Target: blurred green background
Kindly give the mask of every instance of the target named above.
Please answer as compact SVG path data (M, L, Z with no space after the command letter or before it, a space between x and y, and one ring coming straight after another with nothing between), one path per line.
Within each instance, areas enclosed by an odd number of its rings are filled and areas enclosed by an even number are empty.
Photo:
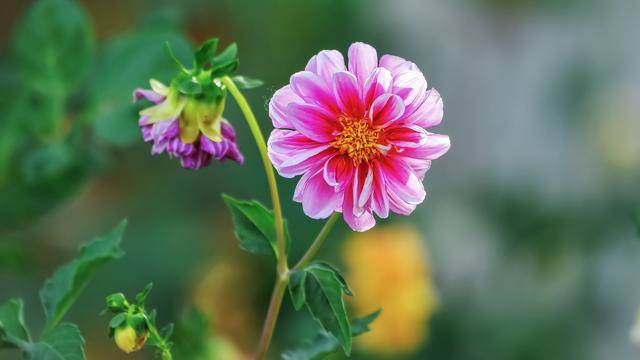
M186 307L196 303L209 317L215 338L240 355L252 353L269 299L273 278L272 261L238 251L221 192L270 203L260 160L236 105L229 103L225 116L234 124L247 164L217 164L197 172L183 170L167 156L150 157L150 147L141 141L131 91L153 76L166 82L174 71L161 46L169 39L179 56L186 57L192 45L214 36L239 45L240 73L263 79L267 85L246 93L266 133L272 128L266 112L269 97L322 48L345 51L354 40L373 44L380 54L392 53L414 61L445 99L445 121L436 131L452 136L452 150L435 164L425 180L429 199L409 218L394 216L380 226L392 229L400 222L420 233L425 286L435 288L429 294L438 305L414 319L418 324L396 324L425 330L412 346L356 347L353 359L632 359L638 356L628 336L640 301L640 246L634 225L640 206L640 26L640 6L636 0L498 0L210 1L82 0L79 10L29 12L32 1L3 0L0 23L0 299L21 296L26 300L28 322L42 324L36 290L56 267L76 255L76 245L106 231L124 217L130 218L123 246L128 255L101 271L70 314L86 338L88 359L125 359L107 337L107 317L98 317L106 295L120 290L132 295L150 281L156 284L149 303L159 310L159 323L175 321ZM279 178L284 209L294 236L293 257L299 257L322 224L304 217L299 204L289 201L296 181ZM308 315L294 312L287 298L276 331L273 356L314 333L314 324ZM320 256L346 266L355 255L344 248L349 232L342 224L331 236ZM391 268L404 260L378 257L368 263L373 268ZM384 297L384 286L368 305L373 310ZM149 351L128 356L132 359L152 358ZM368 280L376 285L375 271Z

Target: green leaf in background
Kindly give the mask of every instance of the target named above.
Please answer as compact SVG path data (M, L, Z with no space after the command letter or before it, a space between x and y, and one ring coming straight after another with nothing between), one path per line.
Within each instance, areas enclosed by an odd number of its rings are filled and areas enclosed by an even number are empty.
M286 351L282 355L282 360L308 360L321 359L339 350L340 344L335 337L323 330L320 330L311 341L291 350ZM351 324L353 337L357 336L369 331L369 325L380 315L381 309L364 317L352 319Z
M313 263L304 269L306 275L304 280L306 304L312 315L325 330L333 335L340 343L345 353L349 355L351 351L352 341L352 332L343 298L343 294L349 294L350 292L341 276L332 268L323 263Z
M203 43L196 53L195 58L196 65L198 68L202 68L212 61L215 55L217 48L219 40L216 38L212 38Z
M21 347L21 343L32 341L28 330L24 322L23 307L24 307L22 299L11 299L0 306L0 348L5 347Z
M90 93L91 105L89 109L84 115L84 120L92 123L99 139L112 145L121 146L127 146L141 139L138 123L138 111L141 105L134 105L131 100L131 95L134 89L140 87L149 89L149 79L154 78L166 81L176 73L175 65L164 53L162 44L166 41L170 42L175 53L180 59L188 59L191 55L193 49L184 36L170 25L157 24L152 27L124 34L109 40L99 52L97 69L90 81Z
M24 349L24 358L31 360L85 360L85 354L83 348L84 340L77 326L69 323L62 323L43 337L41 341L28 344Z
M232 77L233 82L240 88L243 89L250 89L262 86L264 84L263 81L245 76L241 75L237 75Z
M636 233L639 239L640 237L640 209L638 209L637 211L636 209L635 215Z
M89 71L94 53L94 36L90 20L85 11L72 0L39 0L30 9L18 27L15 40L15 54L24 80L28 83L30 88L37 89L42 93L67 95L79 85Z
M173 338L175 344L173 350L175 359L207 360L212 358L212 350L210 342L211 335L209 332L209 325L208 320L204 314L197 308L190 308L182 314L177 324Z
M124 253L119 246L127 221L123 219L118 226L107 235L93 240L82 247L80 257L57 269L51 278L46 281L40 292L41 301L47 318L46 333L54 329L87 285L94 274L100 267L110 261L122 257Z
M260 203L254 200L248 201L238 200L228 195L222 194L223 199L231 211L233 221L235 228L235 234L240 243L240 247L244 250L256 254L269 255L273 254L275 258L277 254L277 241L273 213ZM285 221L285 236L287 243L287 250L290 243L290 238Z

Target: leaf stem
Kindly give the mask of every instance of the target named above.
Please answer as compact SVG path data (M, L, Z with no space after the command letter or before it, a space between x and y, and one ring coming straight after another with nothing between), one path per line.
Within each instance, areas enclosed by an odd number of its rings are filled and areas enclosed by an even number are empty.
M320 231L311 245L303 256L299 261L293 268L292 271L296 271L305 267L311 262L323 244L341 214L334 212L328 219Z

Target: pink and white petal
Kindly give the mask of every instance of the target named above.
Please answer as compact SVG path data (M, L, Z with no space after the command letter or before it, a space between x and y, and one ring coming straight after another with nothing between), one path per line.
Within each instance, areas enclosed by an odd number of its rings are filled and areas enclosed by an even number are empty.
M404 101L399 96L392 94L386 93L381 95L373 101L368 115L374 126L379 128L383 128L388 126L401 117L405 109Z
M410 157L418 159L430 160L434 160L445 154L450 149L450 140L449 136L445 135L430 133L427 132L426 142L421 146L414 148L407 148L402 154L402 156Z
M351 183L353 179L354 169L353 163L349 157L345 155L337 154L330 159L324 164L323 175L326 181L329 185L333 186L336 191L341 192L345 190Z
M350 228L355 231L363 232L370 229L375 226L376 221L373 215L370 211L366 211L357 216L354 213L354 206L353 191L348 190L344 194L344 198L342 208L343 218Z
M426 92L426 98L418 108L411 114L405 117L404 121L409 124L414 124L424 128L428 128L439 125L442 121L443 117L443 102L439 92L433 88Z
M370 202L373 191L373 170L368 164L364 164L356 168L356 173L354 177L353 195L354 199L354 215L359 216L363 214L369 207L368 205Z
M360 88L359 88L356 77L352 74L345 71L334 73L333 78L333 89L336 101L342 113L357 118L364 116L364 105L362 101Z
M286 117L286 110L289 104L294 103L300 104L305 102L300 97L293 92L290 85L286 85L275 92L269 103L269 115L275 128L293 128L292 124L289 123Z
M324 179L322 173L322 169L320 169L307 179L302 190L302 204L304 213L308 216L314 219L321 219L329 217L331 214L342 206L343 193L335 192L333 187L327 184Z
M325 84L324 80L314 73L307 71L302 71L292 75L290 79L290 84L293 91L296 94L307 103L316 104L334 113L338 110L333 93L329 87Z
M405 103L405 106L410 107L413 105L417 107L420 105L420 101L424 100L424 95L427 89L427 82L423 74L419 71L408 71L398 75L398 76L394 78L392 89L392 93L393 93L401 97Z
M405 72L410 71L419 71L418 67L413 63L402 58L394 55L385 54L380 58L379 65L381 67L387 68L391 73L395 77Z
M333 150L329 150L330 146L326 144L318 143L311 140L297 131L290 130L274 129L271 134L268 143L268 154L272 163L280 175L284 177L290 178L301 174L313 167L316 163L333 154Z
M374 70L367 79L364 86L363 91L363 99L365 106L365 108L369 108L374 100L384 93L389 92L391 85L392 80L392 76L388 69L379 67Z
M313 55L307 63L305 67L305 71L309 71L314 73L317 74L317 55Z
M395 146L403 149L406 148L415 148L420 147L427 143L429 134L425 129L415 125L410 125L406 126L395 126L385 129L383 136L386 141Z
M430 169L432 162L431 160L426 160L410 158L406 158L406 161L412 170L421 181L423 181L427 171Z
M339 51L335 50L323 50L316 56L317 66L317 70L314 72L323 79L328 87L332 86L333 79L333 75L337 72L346 70L345 64L343 56Z
M389 214L389 199L387 195L386 188L385 179L381 169L377 162L372 164L373 174L373 191L371 199L371 208L379 217L383 218L387 218Z
M143 98L144 98L156 104L158 104L164 100L166 96L159 94L152 90L138 88L134 90L133 95L133 102L136 102Z
M386 181L387 189L387 193L391 202L402 208L408 209L412 205L416 205L422 203L426 197L426 193L423 185L421 181L408 165L398 159L388 158L381 162L381 169Z
M351 45L348 50L348 68L351 73L355 74L359 85L362 88L371 73L378 65L377 51L373 47L367 44L359 42L356 42Z
M337 128L338 124L334 115L328 112L322 108L316 105L291 103L288 107L287 112L287 121L298 131L310 139L319 142L330 142L334 137L333 133Z

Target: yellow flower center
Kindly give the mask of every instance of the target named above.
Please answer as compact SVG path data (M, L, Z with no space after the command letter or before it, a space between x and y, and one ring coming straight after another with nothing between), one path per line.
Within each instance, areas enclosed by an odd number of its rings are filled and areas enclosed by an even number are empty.
M380 129L376 129L372 127L368 119L351 118L344 116L340 116L338 120L342 128L339 133L331 143L332 146L337 149L343 154L347 154L351 159L356 167L363 162L367 162L374 158L380 154L379 146L379 137Z

